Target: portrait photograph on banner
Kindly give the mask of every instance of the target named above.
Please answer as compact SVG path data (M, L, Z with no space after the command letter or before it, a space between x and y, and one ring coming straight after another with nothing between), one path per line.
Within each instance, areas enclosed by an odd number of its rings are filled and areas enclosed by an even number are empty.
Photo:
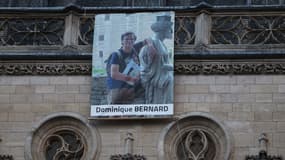
M174 12L155 12L127 14L98 14L95 18L93 47L92 60L92 70L91 109L90 116L97 118L118 118L122 117L155 118L172 116L174 111L173 104L174 80L174 22Z

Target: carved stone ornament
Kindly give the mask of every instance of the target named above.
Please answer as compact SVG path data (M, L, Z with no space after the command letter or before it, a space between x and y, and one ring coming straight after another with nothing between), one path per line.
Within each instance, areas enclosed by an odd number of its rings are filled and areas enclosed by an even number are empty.
M81 62L75 63L32 63L26 62L28 63L0 63L0 75L90 75L91 73L91 69L92 67L90 63L79 63Z
M265 151L261 151L260 150L259 155L246 156L246 160L282 160L282 157L280 156L275 156L267 155L267 152Z
M187 157L188 159L195 160L205 159L207 151L208 151L209 144L208 139L205 133L201 130L197 129L192 129L194 130L190 130L184 142L185 142L185 148L180 148L186 151Z
M101 142L98 134L96 129L88 124L88 121L84 119L84 117L74 113L64 112L58 112L60 113L55 113L46 117L38 124L33 127L34 128L31 134L27 137L25 147L25 160L39 160L41 159L50 160L74 159L79 160L91 160L98 159Z
M0 155L0 160L14 160L12 155Z
M133 144L134 138L132 133L130 132L129 131L126 135L125 140L125 154L121 155L123 154L111 155L110 160L146 160L145 156L136 154L133 154Z
M175 19L175 40L174 40L176 45L193 45L195 40L195 17L185 16L176 16Z
M53 134L48 136L46 140L46 143L44 148L45 154L46 159L51 159L49 160L58 159L70 159L68 158L80 159L83 157L84 151L85 150L87 149L83 141L84 140L81 136L70 130L61 130L63 131L56 132Z
M285 44L285 16L275 15L273 16L220 16L222 17L215 16L212 18L211 43L214 44Z
M63 45L64 28L65 23L64 18L0 18L0 46L11 45Z
M78 39L79 39L79 44L82 45L92 45L93 43L94 26L94 17L81 17L80 20L80 24L79 29L80 31Z
M258 155L254 155L246 156L246 160L282 160L282 157L280 156L273 155L275 156L269 155L267 153L267 146L269 139L268 141L267 135L266 133L262 133L259 138L259 143L260 151Z
M246 62L247 61L246 59L242 61L224 61L203 61L182 61L184 62L176 61L174 70L176 74L183 74L196 75L201 74L208 75L212 75L216 74L221 75L234 74L232 75L239 74L285 74L285 63L282 61L272 61L268 62L264 61L258 61L258 60L254 62L250 61Z
M252 61L247 61L246 59L238 61L226 61L228 60L220 61L208 61L204 60L198 61L190 60L184 59L186 60L175 60L175 69L174 67L175 74L198 75L200 74L205 75L226 75L231 74L235 75L246 74L285 74L285 62L280 60L272 61ZM0 63L0 75L91 75L92 66L90 62L83 62L71 63L67 62L57 63L41 63L43 62L32 63L28 62L24 63L23 62L17 63L8 61L4 63Z
M111 160L147 160L144 156L140 155L126 154L122 155L118 154L120 155L112 155L110 159Z
M159 154L159 160L229 160L231 157L233 148L231 140L232 136L223 125L222 123L217 120L212 116L208 114L200 112L193 112L187 115L179 117L177 121L173 122L166 127L164 129L160 137L158 146Z

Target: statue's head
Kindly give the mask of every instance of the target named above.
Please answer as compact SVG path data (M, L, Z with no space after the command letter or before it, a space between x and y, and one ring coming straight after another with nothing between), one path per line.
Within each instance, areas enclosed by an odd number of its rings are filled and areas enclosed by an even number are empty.
M173 22L171 22L171 16L169 15L160 15L162 16L157 16L156 21L156 22L151 25L151 29L155 32L167 34L171 34L170 35L166 35L166 38L172 38L168 36L172 36L172 28Z

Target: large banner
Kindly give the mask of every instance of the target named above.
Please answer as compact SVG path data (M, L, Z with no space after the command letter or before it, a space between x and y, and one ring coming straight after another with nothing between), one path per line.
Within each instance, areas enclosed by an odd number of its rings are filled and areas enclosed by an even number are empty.
M91 112L91 117L103 118L110 117L161 117L173 115L173 94L174 78L173 74L174 40L174 12L153 12L149 13L123 14L102 14L96 15L95 20L92 65L92 75Z

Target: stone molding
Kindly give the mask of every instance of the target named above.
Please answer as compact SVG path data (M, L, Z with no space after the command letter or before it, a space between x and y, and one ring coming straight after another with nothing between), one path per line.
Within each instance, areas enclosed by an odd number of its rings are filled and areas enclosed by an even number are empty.
M175 69L174 67L175 74L194 75L244 75L253 74L257 75L264 74L285 74L285 61L281 59L269 60L262 59L254 60L249 59L229 60L204 60L176 59L175 62ZM49 62L21 62L0 61L0 75L91 75L92 67L90 60L87 61L69 62L63 61L62 62L58 61L52 62L52 60Z
M245 160L283 160L281 156L278 155L278 156L273 155L275 156L268 155L266 151L260 151L258 155L256 155L246 156Z
M126 154L122 155L121 154L117 155L112 155L110 159L111 160L146 160L146 158L145 157L141 155Z
M175 67L174 69L176 74L197 75L201 74L202 75L232 75L255 74L284 74L285 72L285 64L284 60L266 60L262 59L256 60L247 59L243 59L241 60L187 60L181 61L179 60L175 61Z
M92 66L89 62L58 62L58 61L53 63L52 61L48 63L46 62L36 62L38 63L32 62L18 62L20 63L15 62L11 62L7 61L8 62L0 63L0 75L90 75Z
M75 133L81 137L84 144L84 148L83 159L89 160L98 159L101 148L101 140L98 130L93 126L89 125L88 120L83 116L76 113L68 112L60 112L54 113L49 115L45 117L39 122L33 125L31 132L26 139L25 148L25 160L45 159L45 154L44 153L47 145L46 140L47 140L57 132L66 131L71 131Z
M161 133L158 144L158 160L177 160L179 159L177 150L180 144L178 144L183 142L183 138L189 133L186 132L191 132L191 130L200 130L207 134L211 139L214 144L215 150L215 156L213 160L229 160L232 158L233 148L233 138L231 132L227 129L223 123L213 116L207 113L201 112L193 112L177 117L177 120L171 123L164 128Z
M234 7L240 7L238 8L245 7L251 8L260 7L270 7L272 6L277 7L281 7L285 3L281 0L274 1L258 0L226 0L228 1L222 0L211 1L199 0L192 1L186 0L151 0L153 1L145 0L139 0L141 1L133 0L115 0L111 1L111 0L106 1L98 0L84 0L79 1L73 0L68 1L64 0L27 0L19 2L15 0L2 0L0 3L0 7L3 8L7 7L8 8L35 8L37 9L41 7L45 9L50 7L51 8L58 8L65 11L74 10L81 10L87 8L107 8L111 9L124 8L132 9L133 8L144 8L148 7L155 8L169 8L171 7L175 9L179 9L210 8L224 8L226 7L230 9Z

